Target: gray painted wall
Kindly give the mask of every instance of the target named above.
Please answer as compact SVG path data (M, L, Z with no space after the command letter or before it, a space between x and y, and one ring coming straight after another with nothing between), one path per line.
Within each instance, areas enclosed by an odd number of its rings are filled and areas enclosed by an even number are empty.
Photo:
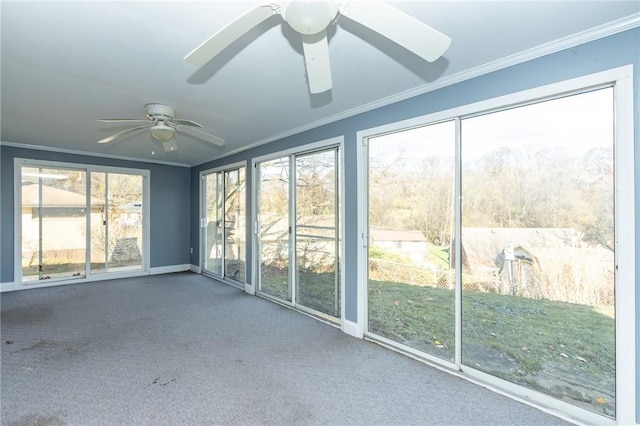
M76 155L39 150L25 149L3 145L0 148L0 227L0 282L11 282L14 278L14 181L14 157L23 158L74 163L143 169L150 171L150 267L156 267L189 264L190 233L190 173L188 168L111 159L102 157Z

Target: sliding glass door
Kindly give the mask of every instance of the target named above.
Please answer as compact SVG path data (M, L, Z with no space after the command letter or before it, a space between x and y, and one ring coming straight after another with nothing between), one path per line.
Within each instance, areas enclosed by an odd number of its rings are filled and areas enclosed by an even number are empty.
M202 214L201 218L202 264L203 272L222 278L226 278L239 285L245 281L245 253L246 247L245 238L245 166L231 166L223 170L201 172L201 204Z
M523 387L580 408L614 418L616 411L616 237L614 135L614 87L608 87L470 116L453 117L448 121L371 136L363 144L367 167L367 334L375 339L465 371L497 377L515 388Z
M76 167L43 161L19 160L21 212L19 225L20 229L21 277L25 283L87 278L89 275L120 271L142 270L146 268L145 217L143 206L145 195L144 172L137 173L117 169L88 166Z
M339 222L340 196L338 175L339 167L339 151L337 146L309 152L303 152L257 162L256 166L257 180L256 198L257 238L257 292L312 312L336 320L341 316L340 270L340 237Z

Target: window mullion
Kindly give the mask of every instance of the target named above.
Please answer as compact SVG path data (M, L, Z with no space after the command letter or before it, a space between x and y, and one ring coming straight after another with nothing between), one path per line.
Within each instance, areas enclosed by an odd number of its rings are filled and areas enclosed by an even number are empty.
M289 157L289 168L290 172L289 183L289 256L289 297L293 305L296 305L297 281L296 234L296 183L297 173L294 154Z

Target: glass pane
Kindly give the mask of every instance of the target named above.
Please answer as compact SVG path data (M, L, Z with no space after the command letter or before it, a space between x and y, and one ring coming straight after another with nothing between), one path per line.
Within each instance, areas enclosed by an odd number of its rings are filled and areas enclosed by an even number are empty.
M205 262L205 270L212 272L218 275L222 275L223 227L223 197L222 184L223 172L219 172L206 175L205 180L206 219L205 238L206 243Z
M41 261L40 238L40 187L39 183L40 169L31 167L22 167L21 176L22 183L21 188L22 209L21 218L21 224L22 232L21 236L22 256L22 276L23 281L36 281L40 279L39 266Z
M449 256L454 227L455 122L445 122L369 139L369 208L368 327L369 331L420 351L453 362L455 350L455 281Z
M143 177L139 175L108 173L108 213L107 222L109 226L109 238L108 242L109 264L109 270L129 270L142 268L142 231L143 227L142 202Z
M340 317L340 288L338 260L338 222L337 163L337 149L296 157L296 260L297 264L296 295L296 303L335 317Z
M259 282L258 289L263 292L287 301L291 301L291 295L289 283L289 158L284 158L265 162L258 164L258 219L260 232L259 237Z
M108 267L107 237L107 217L106 213L107 203L107 180L106 173L96 172L90 173L91 181L91 195L90 199L91 207L91 274L106 272Z
M581 407L611 416L615 414L614 198L613 147L613 90L609 88L462 120L462 193L464 202L462 214L462 291L463 333L462 360L464 364Z
M141 175L111 173L91 172L91 206L92 214L91 219L92 273L110 272L122 270L142 269L142 244L143 216L142 203L143 179Z
M86 217L87 213L86 190L86 172L77 170L28 167L22 167L22 260L24 281L44 280L85 276L86 262Z
M224 207L225 247L225 277L243 283L245 279L245 181L244 168L224 172L224 192L225 196Z

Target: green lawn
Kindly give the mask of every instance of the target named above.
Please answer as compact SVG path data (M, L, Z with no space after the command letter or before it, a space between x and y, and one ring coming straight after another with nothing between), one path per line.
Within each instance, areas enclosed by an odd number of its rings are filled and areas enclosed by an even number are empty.
M319 273L311 271L298 271L296 279L298 283L298 293L296 299L296 303L329 315L336 317L340 317L340 304L339 281L336 289L336 278L335 273ZM273 267L266 265L262 265L261 287L261 291L285 300L289 300L288 293L288 272L286 269Z
M614 321L611 309L595 308L589 306L544 300L536 300L490 293L464 292L462 305L463 363L513 382L552 394L562 387L559 397L569 397L597 407L613 404L615 365ZM455 348L455 291L393 282L370 280L369 285L369 331L452 362Z

